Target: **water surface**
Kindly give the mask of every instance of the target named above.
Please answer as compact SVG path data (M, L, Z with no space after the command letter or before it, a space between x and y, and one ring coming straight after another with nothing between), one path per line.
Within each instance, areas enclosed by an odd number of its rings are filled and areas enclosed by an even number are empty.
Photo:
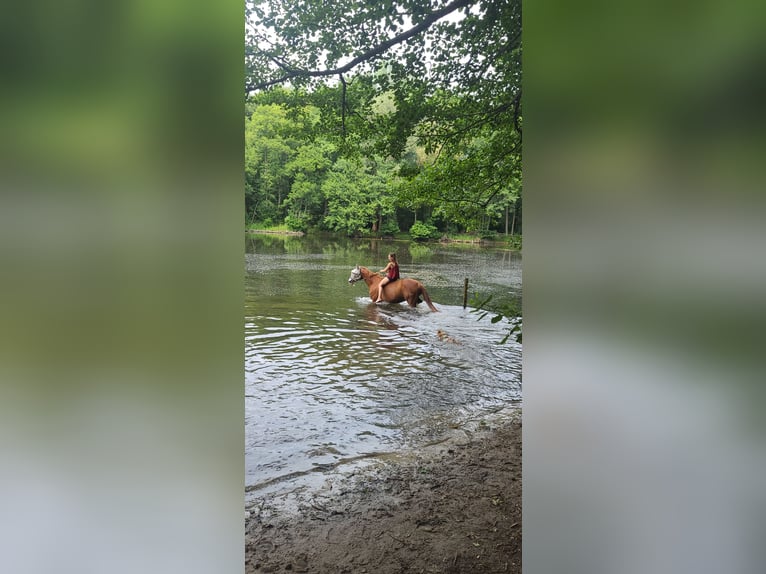
M356 461L434 442L470 421L475 421L521 400L521 346L513 342L498 344L506 332L504 321L493 325L462 308L464 278L469 277L469 293L494 294L496 299L521 301L521 261L519 253L488 248L432 246L395 242L339 240L254 235L246 239L245 356L246 489L251 495L309 484L324 472ZM423 303L413 310L405 304L373 305L363 281L351 286L347 282L352 267L358 263L376 271L385 266L387 252L396 250L403 276L423 281L440 313L432 313Z

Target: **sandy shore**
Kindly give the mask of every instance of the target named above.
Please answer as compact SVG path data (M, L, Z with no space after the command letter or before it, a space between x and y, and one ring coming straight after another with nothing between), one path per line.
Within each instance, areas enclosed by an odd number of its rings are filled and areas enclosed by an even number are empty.
M246 573L288 572L371 574L426 573L521 573L521 413L516 413L463 440L450 442L367 468L350 477L331 483L322 495L305 499L289 512L264 497L249 507L246 520Z

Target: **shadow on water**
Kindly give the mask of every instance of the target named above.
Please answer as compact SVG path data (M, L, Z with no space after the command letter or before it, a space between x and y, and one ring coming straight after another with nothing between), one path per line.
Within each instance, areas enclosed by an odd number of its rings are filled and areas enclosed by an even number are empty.
M521 263L519 255L490 249L452 250L438 245L424 253L421 246L402 243L259 236L248 238L246 258L245 359L246 385L246 486L251 495L306 484L339 465L434 442L448 433L521 400L521 346L514 343L497 345L504 334L502 322L495 325L462 308L463 276L469 276L476 289L519 300L521 293ZM359 263L376 270L383 266L388 251L397 251L403 274L423 281L441 313L431 313L423 303L413 310L406 305L373 305L363 284L348 285L350 268Z

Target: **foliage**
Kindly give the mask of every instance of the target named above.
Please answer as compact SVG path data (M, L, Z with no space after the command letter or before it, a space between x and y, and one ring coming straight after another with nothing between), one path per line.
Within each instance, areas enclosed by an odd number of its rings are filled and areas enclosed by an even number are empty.
M334 165L323 182L321 190L327 199L328 214L324 218L324 224L331 230L344 232L350 235L358 235L370 230L381 218L394 212L393 200L389 190L388 183L390 166L372 161L340 158Z
M490 320L492 324L505 320L508 324L508 331L499 343L504 345L512 335L517 343L522 343L522 319L518 307L512 303L505 303L498 305L492 305L493 296L491 295L483 299L476 293L470 303L473 308L470 312L478 315L477 320L481 320L492 313L492 316Z
M246 0L246 12L248 19L246 44L247 92L263 90L275 85L289 84L296 87L315 87L323 79L365 75L373 78L383 91L392 88L397 109L418 107L439 90L448 95L456 93L467 95L481 104L510 98L511 103L515 102L521 79L521 0L379 0L375 2L358 2L354 0ZM454 102L447 100L440 104L439 111L456 119ZM404 113L398 118L406 125L408 115L418 118L423 115ZM469 116L460 127L464 129L478 118ZM484 108L483 114L490 117L500 109Z
M425 241L439 237L439 232L435 226L417 220L412 226L409 231L411 238L417 241Z
M306 232L309 226L310 222L309 218L306 214L302 214L298 215L288 214L285 218L285 223L288 229L292 231L299 231Z
M522 246L522 235L510 235L507 239L508 244L512 249L521 250Z
M299 147L293 159L287 164L285 168L292 178L292 182L289 193L284 203L288 212L285 222L288 218L303 231L320 221L325 201L325 197L322 191L322 185L327 174L334 162L335 148L330 142L320 138L314 141L305 143Z
M289 191L290 182L286 169L286 165L294 155L297 144L291 124L284 109L276 105L264 105L255 108L245 123L245 157L246 211L252 220L277 219L281 214L281 203Z
M266 220L259 222L253 222L247 225L246 230L258 231L284 232L290 230L286 224L280 224L276 225L270 220Z
M488 228L492 222L498 222L506 206L511 205L521 194L521 155L509 153L506 147L509 143L498 134L489 134L485 137L472 140L461 147L460 152L427 166L413 179L411 184L401 190L400 201L406 204L430 205L437 208L437 213L450 220L477 231ZM518 144L517 137L511 133L512 145Z
M400 228L398 223L394 217L390 216L383 220L383 223L379 230L382 235L394 235L400 232Z
M521 197L521 0L382 0L375 2L304 0L247 0L246 90L263 105L280 105L289 111L286 117L303 128L307 139L316 145L321 134L325 158L334 164L310 170L296 167L281 174L273 165L277 148L263 159L261 169L246 182L249 205L279 218L288 213L333 228L358 229L367 223L381 232L389 202L412 210L427 207L435 220L481 232L496 228ZM352 198L347 179L342 186L339 180L349 175L348 168L334 165L340 155L398 167L389 174L384 205L370 207L373 187L367 181ZM342 211L353 218L345 226L340 220ZM285 141L293 155L298 147ZM288 202L282 186L289 184Z

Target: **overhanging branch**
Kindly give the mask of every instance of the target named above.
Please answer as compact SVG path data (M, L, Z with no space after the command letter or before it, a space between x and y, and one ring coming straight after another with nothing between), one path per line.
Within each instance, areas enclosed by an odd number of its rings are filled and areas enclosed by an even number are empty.
M342 74L339 74L339 78L342 85L341 106L341 134L343 139L345 139L346 131L346 112L347 104L346 100L347 90L347 84Z
M305 78L335 76L345 73L362 63L382 54L394 46L400 44L422 32L447 15L457 10L474 4L477 0L456 0L443 8L428 15L422 22L406 31L374 47L353 59L345 65L333 69L323 70L309 70L287 67L283 63L275 62L285 72L280 76L274 79L252 84L248 87L250 91L262 90L271 86L283 83L291 79L299 77ZM274 60L273 55L265 54L270 59Z

